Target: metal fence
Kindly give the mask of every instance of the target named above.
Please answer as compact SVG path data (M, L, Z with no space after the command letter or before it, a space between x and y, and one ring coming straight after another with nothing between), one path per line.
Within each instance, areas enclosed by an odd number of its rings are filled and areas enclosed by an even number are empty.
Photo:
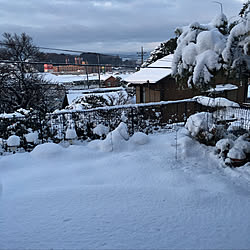
M39 143L52 141L57 143L66 139L66 132L68 128L75 128L79 140L94 139L101 138L97 135L92 130L99 124L109 127L110 131L116 128L122 120L128 127L128 131L130 135L136 132L153 133L162 129L169 129L173 128L173 124L180 123L184 123L189 116L195 113L204 111L209 112L213 112L215 121L219 123L230 122L232 129L244 129L249 131L250 127L250 108L225 108L221 109L211 108L202 105L193 100L187 100L141 104L104 107L87 110L77 111L71 110L48 114L44 118L38 113L31 113L20 116L0 117L0 140L2 140L2 144L7 150L6 140L10 135L15 134L21 138L21 145L26 151L35 146L26 142L25 135L30 131L37 131L39 135Z
M244 107L245 108L241 108L227 107L229 108L217 109L214 113L214 118L220 123L225 123L229 124L229 128L228 129L232 131L237 131L244 130L249 131L250 129L250 108Z

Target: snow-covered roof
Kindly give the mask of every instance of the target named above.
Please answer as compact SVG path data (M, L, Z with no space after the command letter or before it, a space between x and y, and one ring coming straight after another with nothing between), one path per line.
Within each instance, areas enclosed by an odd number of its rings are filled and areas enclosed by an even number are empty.
M88 78L87 77L86 75L74 75L70 74L66 75L57 75L50 73L40 73L40 74L44 79L45 80L55 84L59 84L70 83L78 81L84 81ZM94 78L98 79L98 76ZM89 76L92 77L93 79L93 76Z
M133 74L127 78L126 79L127 82L137 84L143 84L148 82L151 83L155 83L164 78L168 76L172 73L171 67L172 63L173 56L172 54L164 57L151 64L144 68L142 68L137 72Z
M85 74L75 75L71 74L61 75L56 75L52 73L39 73L44 79L45 80L50 82L54 84L63 84L82 81L87 81L87 75ZM106 74L100 74L100 77L101 81L105 81L106 80L110 77L112 76L115 77L119 77L123 79L124 79L130 75L131 74L123 74L117 73L119 74L108 73L104 73ZM89 81L98 81L99 79L99 77L97 73L93 73L95 74L89 74L88 77Z

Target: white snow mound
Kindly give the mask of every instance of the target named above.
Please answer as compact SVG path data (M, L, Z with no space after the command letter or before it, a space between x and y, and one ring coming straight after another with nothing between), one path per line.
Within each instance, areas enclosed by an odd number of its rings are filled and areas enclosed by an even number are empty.
M15 135L13 135L9 137L7 141L7 145L10 147L16 147L20 146L20 137Z
M25 135L25 137L27 142L30 143L37 143L38 137L38 133L36 132L31 132Z
M216 148L220 150L222 152L226 151L232 148L234 144L234 142L232 140L228 139L223 139L219 140L216 144Z
M100 136L107 135L109 132L109 127L103 125L103 124L99 124L93 129L93 133Z
M113 131L108 134L105 140L96 140L94 141L89 143L89 146L92 148L97 148L104 152L120 151L124 147L127 142L129 138L129 136L127 130L127 126L125 123L121 122L117 128Z
M246 156L244 152L242 152L244 151L235 147L234 147L231 149L230 150L227 155L230 159L235 159L242 160L246 159Z
M135 144L139 145L143 145L148 143L149 141L149 139L147 135L141 132L136 132L138 133L133 133L135 134L131 137L130 141Z
M62 153L63 149L60 145L53 143L46 143L36 146L30 154L34 157L39 158L51 158L60 155Z

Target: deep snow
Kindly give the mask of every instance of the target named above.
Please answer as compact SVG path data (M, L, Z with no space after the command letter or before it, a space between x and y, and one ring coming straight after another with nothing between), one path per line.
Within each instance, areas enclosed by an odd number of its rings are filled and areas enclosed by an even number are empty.
M0 249L59 249L117 249L202 248L216 249L221 248L250 248L250 166L245 166L237 169L223 168L213 153L213 149L203 146L184 135L187 131L180 129L177 135L177 145L175 138L176 132L150 135L141 146L132 139L123 142L123 146L112 152L103 152L84 143L66 148L53 144L39 145L32 153L18 153L13 155L0 157ZM141 134L136 138L144 138ZM178 152L176 160L176 145Z

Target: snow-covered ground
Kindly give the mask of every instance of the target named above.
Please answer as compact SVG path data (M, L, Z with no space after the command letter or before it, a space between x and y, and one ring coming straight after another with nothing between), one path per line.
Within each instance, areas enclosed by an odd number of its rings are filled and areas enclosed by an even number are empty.
M0 249L130 249L161 249L165 248L178 249L182 248L237 249L250 248L250 167L246 166L237 169L223 168L210 148L203 146L184 135L185 131L181 129L178 133L177 145L175 132L150 135L147 140L141 135L122 142L120 147L114 147L112 152L104 152L97 148L98 143L86 143L65 148L54 144L39 145L32 153L19 153L12 155L0 157ZM176 146L178 152L176 161Z

